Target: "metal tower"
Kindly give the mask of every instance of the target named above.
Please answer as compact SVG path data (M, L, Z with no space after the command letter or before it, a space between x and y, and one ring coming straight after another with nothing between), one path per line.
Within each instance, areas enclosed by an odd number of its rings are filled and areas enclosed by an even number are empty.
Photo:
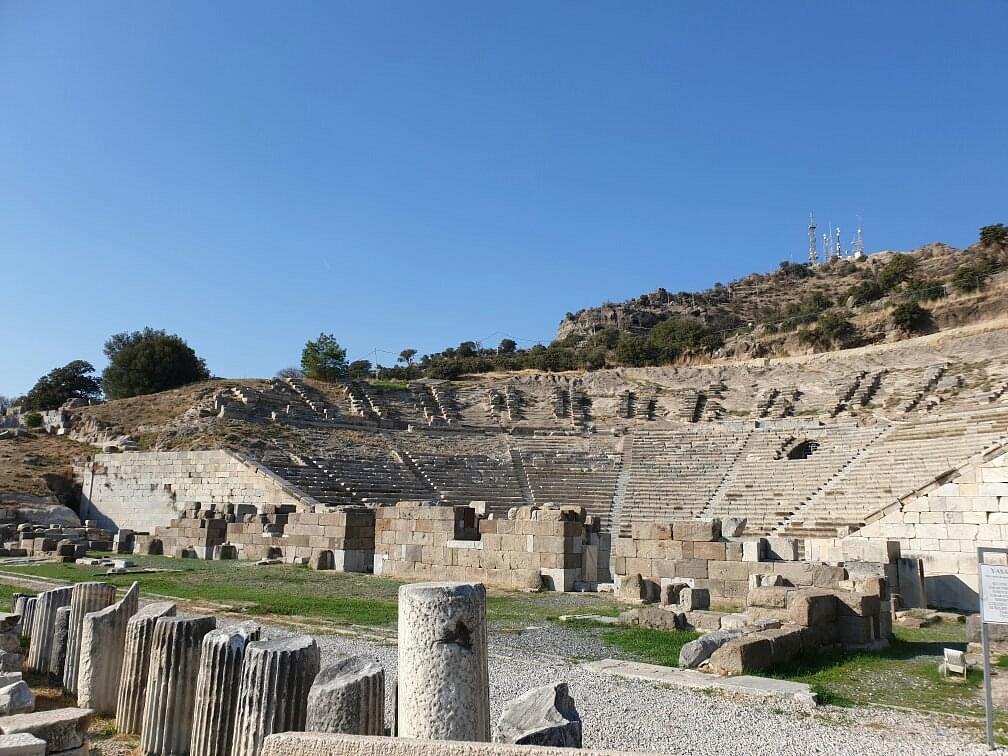
M862 259L865 257L861 219L859 217L858 221L858 225L855 238L853 242L852 249L853 259L858 260Z
M808 228L809 250L809 262L812 267L816 266L818 261L817 250L816 225L814 219L814 212L810 212L810 220Z

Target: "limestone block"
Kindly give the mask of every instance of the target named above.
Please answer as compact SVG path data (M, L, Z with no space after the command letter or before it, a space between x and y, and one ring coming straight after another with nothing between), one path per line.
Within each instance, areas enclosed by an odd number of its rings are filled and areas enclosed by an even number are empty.
M668 608L652 605L647 605L620 613L618 620L619 624L666 630L681 629L684 625L684 613L676 611L677 607Z
M156 620L151 641L149 674L145 698L140 751L147 756L176 756L188 754L193 721L196 680L203 637L215 628L216 620L212 617L183 618L164 615Z
M76 583L72 591L63 676L63 685L68 693L76 694L79 669L79 660L84 618L86 614L105 608L114 602L116 589L112 584L101 582Z
M486 592L482 584L460 583L418 583L399 587L398 709L397 713L398 733L401 737L437 740L463 740L485 742L490 738L486 622L485 614Z
M741 537L747 524L747 518L730 517L721 520L721 528L722 536L726 538L736 538Z
M138 611L139 593L139 584L135 581L119 601L103 609L85 615L82 631L77 688L78 705L84 708L92 708L97 714L112 716L116 713L125 648L125 639L128 621Z
M305 726L308 693L320 666L320 650L312 637L302 635L287 639L258 641L247 644L239 690L232 752L234 756L258 756L264 737L276 732L303 730Z
M802 654L802 628L788 627L790 628L772 629L763 631L759 634L770 641L773 666L783 665L792 661Z
M760 587L750 589L747 596L747 606L781 609L785 608L787 604L787 596L789 589L782 587Z
M706 633L700 637L683 645L680 650L679 661L679 666L683 668L695 668L708 659L716 650L729 641L739 637L742 633L723 630L719 630Z
M772 665L772 646L770 640L757 633L730 640L711 654L709 662L710 669L718 674L735 675L764 671Z
M835 622L837 613L837 600L835 594L830 592L816 589L806 589L793 592L790 598L788 609L790 621L797 625L806 627Z
M29 733L17 733L19 734L0 735L0 756L44 756L46 752L46 745L45 741Z
M241 678L241 670L247 644L259 640L260 627L251 621L230 628L212 630L203 637L199 670L196 683L193 726L190 747L191 756L231 756L238 691Z
M719 540L721 536L721 525L720 520L714 519L712 520L692 520L676 521L672 524L673 530L673 539L677 541L691 541L710 542Z
M620 600L635 603L640 603L646 599L647 594L641 574L635 573L626 575L620 580L617 595Z
M756 538L758 539L749 540L742 542L742 562L760 562L765 561L767 552L767 542L765 538Z
M306 726L309 731L330 732L365 735L382 735L384 731L385 672L383 667L376 662L361 656L354 656L342 660L324 669L317 675L308 695Z
M495 742L512 744L578 748L582 747L582 730L581 719L566 683L558 683L533 689L505 703L493 737Z
M25 713L34 711L35 697L25 681L21 680L0 688L0 716Z
M39 594L30 635L31 639L26 659L25 669L32 672L48 672L57 610L61 607L69 605L72 593L72 587L64 587L49 590Z
M22 733L28 733L46 742L46 753L52 754L81 748L85 743L88 723L93 712L89 709L73 708L64 708L14 715L0 718L0 733L7 735Z
M71 609L70 604L57 609L54 619L54 626L47 671L50 677L57 680L62 680L65 663Z
M705 610L710 608L710 591L706 589L687 587L680 591L679 596L679 604L682 611L687 612L697 610Z
M7 652L0 650L0 674L13 673L20 673L23 667L24 659L23 655L16 653Z
M142 729L143 713L150 668L151 646L155 624L160 617L175 616L175 604L171 602L158 602L144 606L128 621L124 641L124 656L116 712L116 726L120 734L140 735Z

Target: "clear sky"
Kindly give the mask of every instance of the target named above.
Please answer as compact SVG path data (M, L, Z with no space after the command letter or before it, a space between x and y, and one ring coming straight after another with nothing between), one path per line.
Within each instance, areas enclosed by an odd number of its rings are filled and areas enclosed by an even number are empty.
M305 339L332 331L354 357L391 364L405 346L431 352L467 339L495 345L505 334L525 345L550 339L565 312L654 290L696 289L805 256L807 211L842 227L845 241L861 215L869 250L911 248L937 239L962 247L975 240L979 225L1008 221L1008 2L980 2L707 3L647 2L275 2L0 0L0 394L18 394L53 367L81 357L102 368L101 344L111 333L151 326L182 334L219 376L258 378L297 363Z

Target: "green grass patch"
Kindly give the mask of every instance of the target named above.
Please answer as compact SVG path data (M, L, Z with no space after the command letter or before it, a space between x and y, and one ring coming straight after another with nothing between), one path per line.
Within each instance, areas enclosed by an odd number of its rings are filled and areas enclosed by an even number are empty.
M36 591L30 590L26 588L20 588L10 585L0 583L0 607L8 607L9 611L13 612L13 594L16 592L29 596L36 595Z
M369 389L377 393L401 391L407 390L408 386L406 381L383 379L385 380L375 380L367 382Z
M618 648L642 661L653 664L673 667L678 666L679 654L683 645L699 637L700 633L681 630L670 631L636 627L620 626L610 628L600 634L602 641Z

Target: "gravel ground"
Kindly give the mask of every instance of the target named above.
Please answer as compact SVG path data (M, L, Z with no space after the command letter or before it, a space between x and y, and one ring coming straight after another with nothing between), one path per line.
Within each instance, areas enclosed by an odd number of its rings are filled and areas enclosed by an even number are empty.
M491 722L497 722L503 702L533 687L566 680L584 722L584 747L703 756L828 754L832 756L927 756L988 753L986 747L975 741L976 735L952 730L927 716L881 709L819 707L812 712L783 702L766 703L612 677L589 671L577 660L614 654L601 641L551 624L514 633L491 632L489 665ZM316 636L321 648L323 667L342 655L361 654L383 663L390 678L395 678L397 649L394 645L340 636ZM292 634L287 628L264 627L271 638ZM388 686L387 713L392 712L392 685Z

